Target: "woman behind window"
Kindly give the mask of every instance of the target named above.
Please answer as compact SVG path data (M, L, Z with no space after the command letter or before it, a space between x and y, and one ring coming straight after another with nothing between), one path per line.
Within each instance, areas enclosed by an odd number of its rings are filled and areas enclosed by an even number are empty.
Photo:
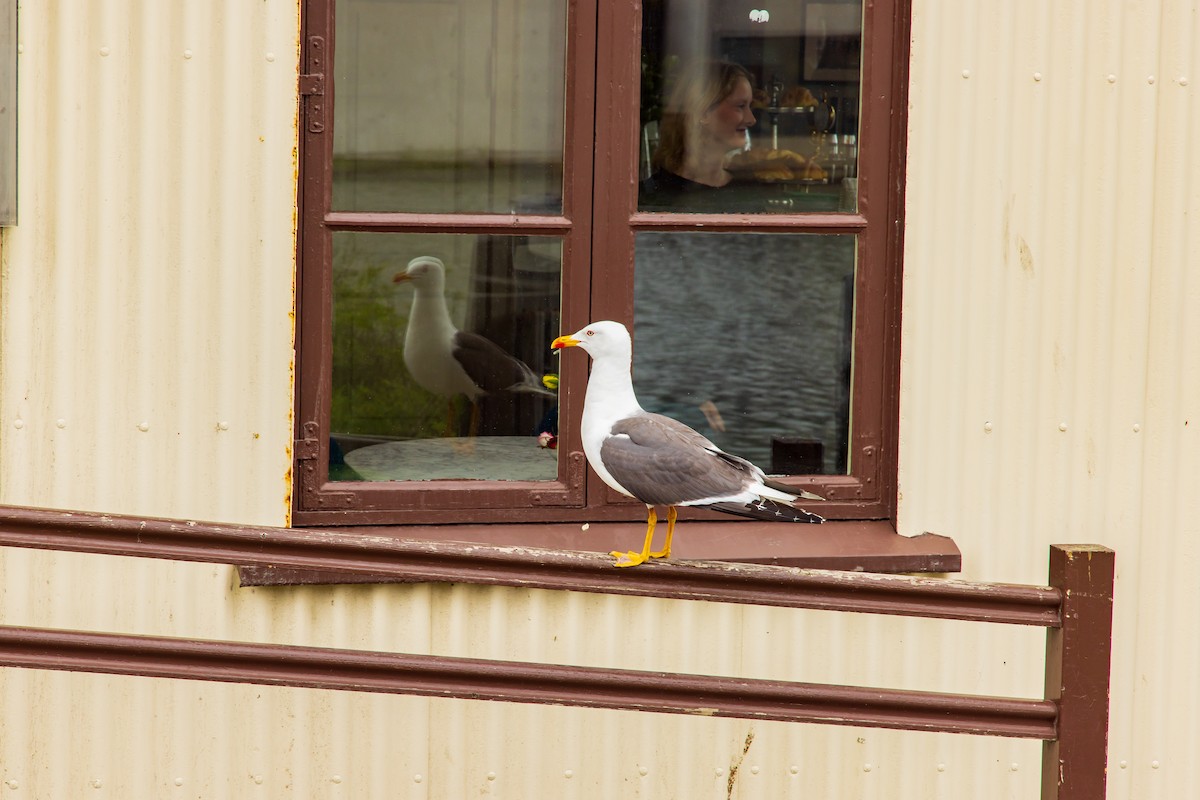
M676 76L669 89L660 126L660 139L651 159L652 173L640 186L639 201L640 208L680 210L682 205L696 210L712 206L721 193L713 191L726 186L734 179L726 167L729 153L746 148L748 129L756 123L751 107L753 91L751 74L744 68L731 62L711 61L685 68Z

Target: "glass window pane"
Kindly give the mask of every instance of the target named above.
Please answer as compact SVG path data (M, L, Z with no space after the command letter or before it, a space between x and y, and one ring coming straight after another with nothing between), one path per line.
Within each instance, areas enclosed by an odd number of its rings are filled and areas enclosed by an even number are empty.
M563 0L497 0L487 3L458 0L383 2L379 0L337 0L333 208L340 211L393 211L439 213L559 213L562 202L566 4Z
M724 0L698 5L688 0L647 0L643 5L640 174L639 209L646 211L782 213L856 210L858 154L862 1L789 3L766 10Z
M421 480L451 478L506 480L555 480L557 473L556 452L540 434L557 434L556 383L544 379L558 370L548 346L559 331L561 240L550 237L359 233L334 233L333 368L331 480ZM484 336L494 347L481 344L461 332Z
M667 414L697 428L724 450L747 458L773 474L845 474L847 470L856 239L850 235L676 233L640 232L636 240L635 281L634 376L638 397L647 410Z

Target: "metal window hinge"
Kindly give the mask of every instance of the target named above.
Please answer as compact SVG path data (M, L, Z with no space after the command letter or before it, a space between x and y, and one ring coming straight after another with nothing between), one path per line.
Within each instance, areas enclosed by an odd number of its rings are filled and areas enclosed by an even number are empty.
M324 36L311 36L307 38L306 57L307 72L299 76L299 95L306 100L304 104L307 132L317 134L323 133L325 129L325 111L324 90L326 66L325 59L326 46Z
M299 94L304 97L315 96L320 96L324 94L324 80L325 76L322 74L303 74L299 76Z
M307 508L326 509L345 509L353 506L354 496L351 492L329 491L322 483L323 470L319 470L321 453L320 440L316 435L320 430L314 421L304 424L304 431L306 438L293 440L293 451L296 464L295 472L303 502Z
M301 461L316 460L319 456L319 442L316 438L295 439L293 449L296 460Z

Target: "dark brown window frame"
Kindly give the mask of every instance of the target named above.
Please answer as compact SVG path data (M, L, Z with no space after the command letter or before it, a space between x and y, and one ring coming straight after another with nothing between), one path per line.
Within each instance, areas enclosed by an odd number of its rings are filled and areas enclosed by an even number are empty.
M854 235L858 241L850 475L791 478L829 498L821 510L831 521L816 534L732 519L711 512L689 511L680 517L689 522L680 556L892 571L954 571L961 565L957 547L943 536L901 537L895 534L903 197L910 0L865 3L858 209L856 213L720 215L641 213L636 210L638 107L628 88L638 86L639 4L573 0L569 6L563 214L526 215L327 212L332 194L332 118L333 0L304 1L298 253L297 426L292 524L298 526L350 526L362 533L501 544L536 544L586 550L622 548L644 531L644 506L613 494L585 466L577 431L587 367L585 359L563 359L558 480L546 482L331 482L327 481L329 405L332 357L330 252L333 231L496 234L557 236L563 241L562 329L573 330L596 318L632 319L632 297L627 290L633 266L633 239L639 231L774 232ZM845 547L841 553L828 550L832 538ZM592 157L607 170L600 178Z

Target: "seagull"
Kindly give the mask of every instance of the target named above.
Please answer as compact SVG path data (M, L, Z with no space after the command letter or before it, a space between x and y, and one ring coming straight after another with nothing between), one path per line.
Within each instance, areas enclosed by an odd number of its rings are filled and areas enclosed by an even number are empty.
M444 297L445 265L439 258L422 256L410 261L405 271L395 274L394 283L411 283L415 291L404 342L404 361L413 378L425 389L448 399L448 430L454 428L453 397L464 394L471 404L470 437L477 434L479 422L479 398L502 392L535 394L554 398L555 393L543 387L541 381L525 363L482 336L457 329L451 320Z
M602 480L615 491L647 504L647 530L642 552L612 552L618 567L636 566L652 558L669 558L678 506L700 506L750 518L822 524L824 518L796 506L799 500L824 500L820 496L769 480L760 468L738 456L726 453L692 428L669 417L645 411L636 399L631 378L632 344L627 328L616 321L599 321L553 341L550 348L556 352L578 346L591 356L593 365L585 396L580 436L587 461ZM657 520L656 506L666 506L668 526L663 550L651 553L650 549Z

